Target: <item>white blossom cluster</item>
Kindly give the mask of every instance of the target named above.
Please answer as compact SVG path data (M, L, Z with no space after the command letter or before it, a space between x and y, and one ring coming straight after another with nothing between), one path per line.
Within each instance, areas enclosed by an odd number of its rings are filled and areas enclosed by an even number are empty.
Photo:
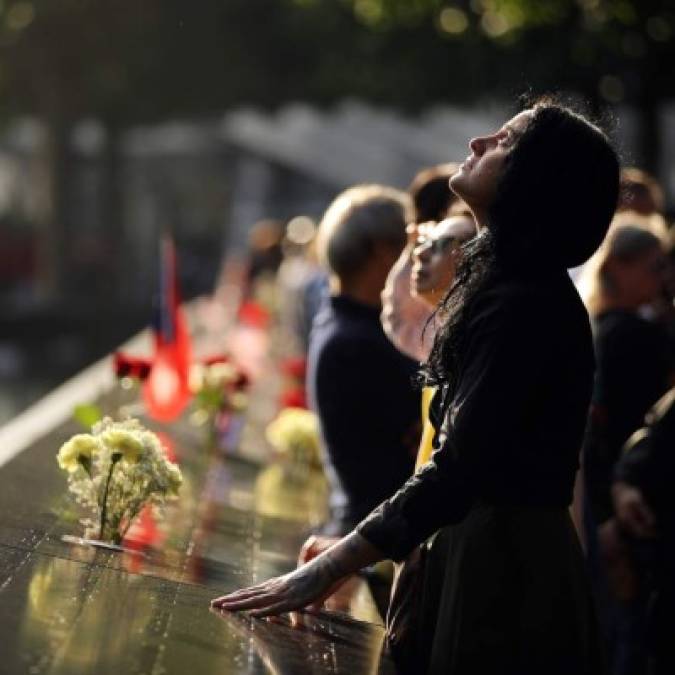
M132 419L119 422L106 418L94 426L91 434L78 434L63 445L57 456L58 463L68 474L69 489L77 502L90 513L91 517L81 520L86 528L85 536L120 543L134 519L146 504L160 505L170 498L176 497L182 481L182 476L179 467L167 459L157 436L142 426L138 420Z

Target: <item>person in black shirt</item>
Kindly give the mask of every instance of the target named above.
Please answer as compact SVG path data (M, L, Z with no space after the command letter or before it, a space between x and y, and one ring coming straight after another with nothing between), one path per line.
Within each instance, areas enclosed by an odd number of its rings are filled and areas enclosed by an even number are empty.
M565 270L588 259L603 240L617 202L619 162L603 132L579 115L555 103L542 102L512 118L496 132L470 141L471 153L450 184L471 208L481 234L465 245L455 281L439 309L444 319L425 367L426 382L438 388L433 407L437 449L430 460L395 495L381 504L351 533L333 547L291 573L214 600L212 605L228 610L250 610L258 617L306 606L351 572L382 558L402 559L434 533L445 538L446 564L438 566L435 577L435 618L423 643L418 671L453 675L498 674L596 675L604 671L580 547L568 511L592 386L593 356L589 318ZM575 200L567 199L571 179L575 185Z
M585 271L580 283L582 294L591 313L597 366L588 432L584 450L586 490L590 500L594 520L600 524L612 515L610 487L614 467L622 447L632 433L641 427L645 414L666 391L672 366L669 343L665 329L661 324L643 318L639 312L640 308L656 300L665 285L666 260L661 241L651 232L636 226L623 225L612 229L603 245Z
M645 414L667 389L672 356L664 326L641 315L641 308L656 300L665 287L666 261L661 240L643 227L613 224L605 241L584 271L580 283L582 295L591 314L596 356L598 363L583 453L584 461L586 551L602 627L615 675L642 673L645 667L648 593L644 565L638 563L639 552L634 547L626 547L617 530L610 491L615 466L620 456L622 447L632 433L642 426Z
M328 209L319 228L318 253L331 275L332 293L315 319L310 338L307 385L311 408L318 414L323 442L324 465L331 484L331 521L323 532L327 535L343 535L349 532L376 506L400 487L412 473L419 430L419 402L412 383L417 364L396 350L386 337L380 322L380 296L389 270L399 255L406 241L405 229L409 204L406 194L380 186L361 186L343 192Z
M614 469L624 444L632 433L642 426L645 414L667 389L670 367L670 350L664 325L640 316L640 308L657 300L665 285L666 260L661 240L645 228L629 225L613 225L602 246L587 266L580 281L581 290L592 317L597 367L592 401L584 447L585 525L588 562L604 634L608 643L613 673L620 675L643 672L646 655L645 637L647 595L644 591L644 576L623 549L618 537L610 492Z
M626 537L636 542L646 543L652 550L654 573L654 596L650 605L650 628L649 633L650 675L669 675L675 672L675 653L672 642L672 630L675 623L675 509L673 505L673 487L675 480L675 387L657 403L647 417L647 426L633 434L626 445L626 451L615 467L612 494L617 520Z

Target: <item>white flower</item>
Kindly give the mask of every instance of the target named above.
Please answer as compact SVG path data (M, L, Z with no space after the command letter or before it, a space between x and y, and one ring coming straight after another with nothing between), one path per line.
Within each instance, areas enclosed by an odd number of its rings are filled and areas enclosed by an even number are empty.
M61 448L58 456L59 464L69 472L68 481L69 488L76 502L93 516L85 522L89 535L100 537L119 543L135 518L146 504L160 504L170 498L177 496L183 477L178 466L168 461L158 437L134 419L117 422L107 418L95 425L92 436L82 434L74 437ZM77 466L84 466L87 472L77 470Z
M74 474L80 466L84 467L90 465L92 456L98 451L99 447L96 438L88 434L78 434L62 445L57 455L57 460L60 468Z
M101 439L113 453L117 453L121 454L123 459L130 463L135 463L143 453L144 449L143 443L135 433L122 429L110 429L101 433Z
M231 395L230 400L230 404L233 410L238 411L242 411L247 407L248 403L248 398L245 393L240 392L236 392Z
M206 373L205 382L206 386L215 389L221 389L237 380L238 374L237 370L232 364L226 363L215 363L208 367Z
M179 467L175 464L171 462L167 462L168 492L169 494L177 496L180 487L183 481L182 474Z
M206 368L203 364L194 364L190 367L188 379L188 384L190 391L194 394L200 392L203 388L205 384Z

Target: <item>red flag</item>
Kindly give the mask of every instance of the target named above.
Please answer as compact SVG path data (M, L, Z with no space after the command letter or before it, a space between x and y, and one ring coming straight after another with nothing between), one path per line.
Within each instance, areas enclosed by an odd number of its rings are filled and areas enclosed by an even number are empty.
M143 394L148 414L153 418L160 421L171 421L177 418L190 400L188 377L191 358L190 337L180 303L180 297L177 280L176 255L173 240L169 235L163 235L160 244L160 281L159 304L154 323L156 349L151 371L143 387Z

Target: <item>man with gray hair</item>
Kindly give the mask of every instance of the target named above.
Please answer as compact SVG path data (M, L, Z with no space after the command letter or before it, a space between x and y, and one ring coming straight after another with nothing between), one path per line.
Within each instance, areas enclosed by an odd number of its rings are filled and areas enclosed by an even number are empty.
M396 350L384 334L379 317L381 309L380 296L388 273L406 243L405 227L409 217L410 205L407 194L388 187L369 185L353 187L339 195L327 210L321 223L317 240L319 257L329 271L331 295L315 319L310 339L308 362L308 387L311 406L319 416L323 441L324 463L332 487L331 502L332 519L325 534L342 535L348 532L378 504L397 490L413 472L415 450L419 434L419 397L411 384L417 365Z

